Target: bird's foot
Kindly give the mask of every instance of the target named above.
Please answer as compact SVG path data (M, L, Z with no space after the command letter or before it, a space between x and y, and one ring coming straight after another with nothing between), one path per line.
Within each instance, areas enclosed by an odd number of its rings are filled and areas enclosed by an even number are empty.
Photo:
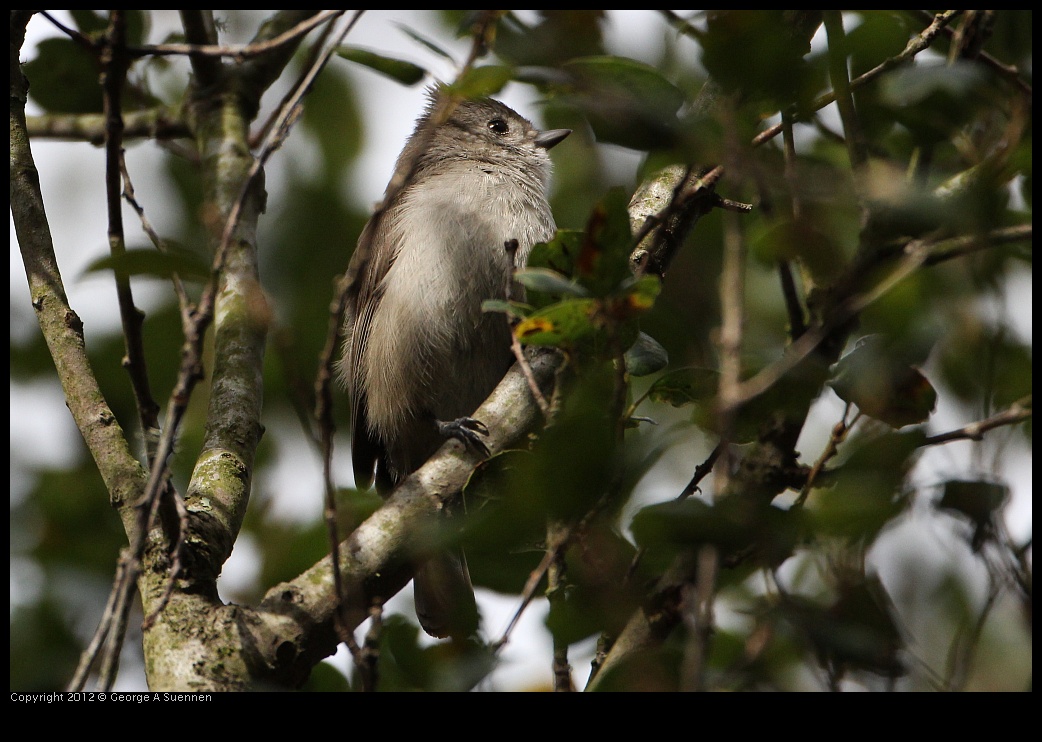
M444 437L458 440L469 450L479 454L484 457L488 457L491 453L481 437L490 435L486 425L477 419L466 417L462 417L448 422L436 421L439 433Z

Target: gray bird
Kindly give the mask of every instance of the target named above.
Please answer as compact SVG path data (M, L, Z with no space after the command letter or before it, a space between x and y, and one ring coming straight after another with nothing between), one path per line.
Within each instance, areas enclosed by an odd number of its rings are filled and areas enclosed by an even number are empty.
M429 92L429 103L400 155L383 205L365 226L348 269L349 288L341 372L351 400L352 456L356 486L366 488L375 480L382 496L424 463L449 436L487 454L481 438L488 430L471 416L499 382L512 363L509 328L502 314L481 312L482 301L505 298L513 267L523 267L533 244L553 238L556 227L546 195L552 164L546 152L570 133L567 129L540 131L508 106L491 99L448 101L436 89ZM435 637L466 637L477 630L477 611L469 574L460 550L435 555L417 565L414 580L416 612L423 629ZM513 263L505 244L516 241Z

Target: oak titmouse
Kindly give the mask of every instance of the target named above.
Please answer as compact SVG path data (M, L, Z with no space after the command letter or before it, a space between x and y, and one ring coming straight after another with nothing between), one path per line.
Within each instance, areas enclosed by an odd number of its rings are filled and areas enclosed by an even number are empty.
M552 164L546 152L571 132L565 129L541 131L506 105L492 99L454 100L432 89L429 103L401 154L383 204L365 226L348 269L349 284L342 372L351 400L352 457L357 487L368 488L374 477L383 495L427 460L449 436L482 451L483 424L469 417L494 389L512 363L509 326L501 314L482 312L482 301L505 297L513 267L523 267L533 243L551 240L556 228L546 194ZM477 612L466 564L459 551L435 556L418 565L415 576L416 611L422 627L433 636L467 636L477 629ZM512 262L506 244L517 240Z

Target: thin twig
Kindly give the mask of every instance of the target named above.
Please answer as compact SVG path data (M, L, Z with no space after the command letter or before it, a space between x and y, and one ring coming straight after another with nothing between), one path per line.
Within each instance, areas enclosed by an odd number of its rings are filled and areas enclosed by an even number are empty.
M27 117L27 128L32 139L58 139L88 142L99 146L105 143L105 118L103 114L90 113L65 114L52 112ZM122 136L124 141L136 138L145 138L158 140L188 137L190 132L178 109L163 105L147 109L123 112L124 129Z
M706 460L701 463L696 467L690 480L680 493L674 500L681 501L700 491L699 484L712 470L723 451L724 443L718 443ZM646 551L646 547L641 547L634 555L627 570L625 580L628 584L635 574Z
M212 9L179 9L179 14L185 37L190 47L202 48L217 41L218 33ZM204 88L216 86L219 82L223 67L222 59L195 52L187 53L192 70L195 84Z
M359 670L363 692L376 692L379 680L380 638L382 634L383 605L377 604L372 606L369 611L370 625L365 637L363 646L356 658L356 665Z
M553 555L547 574L548 585L546 594L552 610L555 603L560 605L565 600L566 580L566 570L563 549L557 547L558 542L567 542L567 527L559 522L553 522L548 525L547 546L552 549ZM553 659L552 664L553 686L555 692L571 692L575 690L571 675L571 667L568 661L568 645L555 634L553 638ZM562 540L558 536L559 531L566 537Z
M158 500L157 506L161 507L163 502L172 503L177 519L177 525L174 543L169 550L171 560L163 592L152 609L145 617L142 623L142 631L149 630L162 613L173 594L177 579L181 574L184 567L183 555L188 531L188 523L189 515L183 499L174 489L169 480L170 474L168 470L163 495Z
M277 118L290 97L294 94L295 90L292 88L285 93L281 102L272 112L270 116L255 134L251 134L250 141L252 147L258 142L264 141L274 126ZM312 69L317 60L327 46L327 42L335 27L335 23L329 22L323 30L321 35L312 46L307 60L301 65L303 69ZM351 23L355 23L365 11L361 9ZM347 11L334 11L338 16Z
M717 460L723 452L724 445L721 441L713 450L704 462L701 463L695 470L691 479L685 487L677 497L677 501L685 499L699 490L699 484L712 470Z
M505 317L508 324L511 340L511 350L525 378L534 399L542 412L544 419L549 419L550 407L540 389L514 330L516 323L512 315L506 312ZM516 256L519 249L518 239L510 239L505 242L504 246L508 255L510 269L507 274L505 297L508 302L514 300L515 283L513 276L516 264Z
M849 82L850 91L856 90L882 74L896 67L909 62L917 55L929 47L941 30L963 11L948 10L934 16L930 25L909 41L904 50ZM752 144L755 147L773 138L783 131L783 125L779 123L766 129L754 138ZM809 107L809 111L817 111L837 101L835 92L830 92L817 97ZM794 121L799 119L794 115Z
M158 251L165 254L169 254L166 244L159 235L146 215L143 207L137 199L135 190L126 163L125 152L122 152L120 160L120 165L123 182L123 198L137 214L143 230ZM191 302L178 273L172 273L171 278L173 288L178 300L181 316L185 317Z
M784 129L783 145L784 155L784 177L789 186L791 219L795 225L800 223L802 216L802 203L798 187L798 178L796 170L797 162L792 124L792 112L788 109L782 113L782 121ZM778 265L779 276L783 296L789 319L789 338L794 341L804 334L807 328L803 310L799 299L791 266L789 260L779 260Z
M239 45L183 44L169 43L136 47L128 47L128 52L135 57L154 56L189 55L199 57L230 57L237 61L241 61L264 54L309 33L312 29L343 14L346 10L325 10L271 39Z
M982 235L969 235L947 239L928 245L928 253L923 262L923 266L932 266L948 260L965 256L983 250L1015 242L1020 242L1032 239L1033 224L1023 224L1015 226L996 229Z
M81 654L77 667L66 688L67 691L78 691L84 689L90 670L106 644L108 634L115 620L115 612L119 603L119 590L112 589L109 593L100 621L90 641ZM125 582L122 573L125 569L125 561L123 555L117 562L116 573L113 578L113 585L120 585Z
M716 491L727 492L730 475L731 437L737 408L733 403L740 380L741 365L740 361L744 319L744 286L745 246L736 217L725 213L724 224L724 257L721 280L721 327L719 337L721 374L718 394L721 402L718 412L718 422L721 433L720 454L724 461L716 470ZM717 573L719 569L719 552L713 544L705 544L698 549L695 583L683 588L683 615L689 630L681 673L681 688L687 690L701 690L705 683L706 660L715 623L714 607Z
M125 54L126 15L125 11L112 11L107 37L109 42L102 48L101 61L102 65L101 84L103 92L106 140L105 152L106 172L105 180L108 222L108 240L111 254L116 260L114 272L126 353L124 364L130 378L144 441L152 440L158 428L159 407L152 395L149 382L142 337L143 313L135 306L129 276L120 260L126 253L121 204L122 144L122 90L128 67L128 60ZM155 450L147 450L149 465Z
M867 144L853 100L853 91L850 81L847 64L847 45L841 10L825 10L822 17L828 37L828 53L830 77L845 135L848 157L855 172L860 171L867 162Z
M851 89L855 90L881 75L895 68L913 60L915 56L929 48L934 42L937 36L965 11L961 10L945 10L931 17L929 25L921 32L908 41L905 48L898 54L885 60L875 67L863 73L850 82Z
M997 71L1005 77L1027 95L1032 95L1032 86L1022 78L1020 70L1015 65L1008 65L996 59L986 52L980 51L975 58ZM926 10L912 10L913 13L926 20L930 20L934 17ZM940 29L945 36L953 39L956 33L948 24Z
M518 607L500 638L491 644L492 651L495 655L508 643L510 635L519 621L521 616L533 599L543 578L559 563L564 551L571 542L574 534L582 529L586 524L585 520L576 526L570 526L563 524L557 524L547 528L547 542L543 558L537 566L530 574L521 593L522 598Z
M729 486L732 450L729 444L732 437L737 409L733 402L740 382L744 312L746 248L737 215L725 211L723 221L724 252L720 283L721 325L718 338L720 358L719 406L717 416L721 439L719 446L722 465L716 469L716 491L725 493ZM694 584L682 587L682 614L689 631L681 668L680 689L691 691L703 689L710 644L715 625L714 605L720 558L717 546L706 543L698 549ZM732 159L737 159L739 145L733 133L728 139L728 151ZM732 113L730 107L724 106L723 113L729 125ZM734 131L735 126L728 126L727 130Z
M540 582L546 574L556 557L554 549L548 547L540 563L530 574L521 593L521 601L503 633L499 639L491 644L493 654L498 653L509 641L510 635L517 624L521 616L534 597Z
M1015 425L1030 419L1032 415L1030 397L1016 403L1007 409L983 420L975 422L954 430L928 437L922 441L921 446L936 445L959 440L982 440L985 432L996 428L1011 425Z
M703 42L705 38L705 32L694 26L671 10L657 10L669 23L676 28L680 34L690 36L697 41Z
M106 141L106 189L108 208L108 230L110 250L117 259L125 255L120 196L122 145L121 95L128 64L124 51L126 21L125 12L116 10L111 13L109 26L100 55L102 65L101 82L103 93ZM139 518L133 548L122 553L108 603L112 610L107 610L88 649L80 660L84 673L77 672L73 682L85 682L85 674L100 656L99 685L104 690L110 690L114 684L122 645L126 630L133 593L140 570L140 555L144 547L145 535L152 525L151 517ZM151 395L145 366L141 334L142 315L134 305L129 279L125 269L117 265L115 270L118 300L127 354L125 361L135 394L147 459L150 465L154 465L158 446L151 446L158 431L158 407Z
M515 333L511 330L511 350L525 378L530 391L539 408L545 420L549 420L551 416L551 408L541 391L518 339Z
M848 424L847 417L851 409L851 404L847 403L840 420L832 429L829 440L824 451L815 462L807 476L807 481L802 487L793 505L794 508L802 507L822 470L827 462L837 454L839 444L843 442L852 428L861 417L861 411L857 412L852 420Z
M97 44L88 37L77 30L69 28L64 25L47 11L43 10L39 13L61 31L69 36L72 40L93 53L97 51Z
M989 580L989 589L983 605L970 627L960 626L953 637L949 650L946 674L943 691L957 691L963 689L986 622L1002 592L1001 583L992 573Z

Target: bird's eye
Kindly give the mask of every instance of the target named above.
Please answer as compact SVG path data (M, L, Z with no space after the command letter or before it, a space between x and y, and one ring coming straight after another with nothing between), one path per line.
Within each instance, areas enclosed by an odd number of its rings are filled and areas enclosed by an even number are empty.
M498 135L506 134L509 130L509 127L506 121L501 118L495 118L490 120L487 125L489 130Z

